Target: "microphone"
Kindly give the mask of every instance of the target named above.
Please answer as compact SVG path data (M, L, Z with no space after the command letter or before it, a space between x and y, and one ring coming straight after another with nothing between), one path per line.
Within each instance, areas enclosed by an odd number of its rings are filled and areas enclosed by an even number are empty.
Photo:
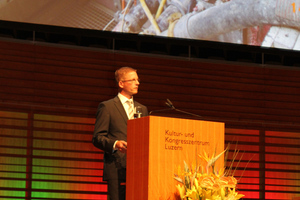
M168 100L164 103L170 108L165 109L150 111L149 114L150 115L154 112L161 112L171 110L175 110L175 111L183 113L189 115L199 118L202 118L202 116L192 113L177 109L175 107L172 102L168 99L165 100Z
M174 105L172 103L168 98L166 103L165 101L165 104L169 107L173 109L175 109Z
M202 118L202 116L192 113L181 110L175 108L172 102L168 99L167 98L167 102L164 103L169 107L169 108L178 112L179 112L189 115L199 118Z
M162 112L172 110L176 109L175 108L170 100L167 99L167 102L164 103L170 108L165 109L157 110L150 111L149 114L150 115L155 112Z

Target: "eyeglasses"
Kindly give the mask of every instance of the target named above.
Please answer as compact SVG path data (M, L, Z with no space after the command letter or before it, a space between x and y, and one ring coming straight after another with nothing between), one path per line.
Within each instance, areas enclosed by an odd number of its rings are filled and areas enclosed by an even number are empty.
M121 82L131 82L129 83L136 82L140 82L140 79L139 78L137 79L125 80Z

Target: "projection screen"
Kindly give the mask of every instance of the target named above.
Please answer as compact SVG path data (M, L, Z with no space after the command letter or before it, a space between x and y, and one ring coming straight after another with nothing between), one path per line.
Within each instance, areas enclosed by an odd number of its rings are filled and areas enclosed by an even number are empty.
M166 37L184 38L258 46L294 50L300 50L299 30L300 24L300 0L0 0L0 20L21 22L88 29L150 35Z

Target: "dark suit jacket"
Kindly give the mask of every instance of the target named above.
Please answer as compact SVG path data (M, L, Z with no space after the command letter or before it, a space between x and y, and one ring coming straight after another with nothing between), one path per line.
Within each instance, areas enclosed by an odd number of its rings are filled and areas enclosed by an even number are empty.
M96 119L93 138L93 142L94 146L104 151L104 165L103 180L114 179L121 179L125 180L126 174L122 173L120 176L120 170L126 169L126 154L122 153L118 151L113 151L113 146L116 140L122 140L127 141L127 122L128 118L125 110L118 96L114 98L100 103L97 110ZM147 116L148 112L147 107L135 101L134 102L134 106L142 106L142 116Z

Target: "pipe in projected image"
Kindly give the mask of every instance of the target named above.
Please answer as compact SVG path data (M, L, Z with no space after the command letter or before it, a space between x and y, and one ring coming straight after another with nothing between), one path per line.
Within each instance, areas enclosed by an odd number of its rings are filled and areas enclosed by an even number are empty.
M174 27L174 37L201 39L209 39L228 32L245 28L264 25L286 26L299 29L300 25L299 14L293 12L292 9L293 8L292 4L295 0L285 0L281 5L279 0L233 0L210 8L198 13L190 13L182 17ZM293 17L290 15L297 15L297 17ZM284 2L284 6L282 6Z

